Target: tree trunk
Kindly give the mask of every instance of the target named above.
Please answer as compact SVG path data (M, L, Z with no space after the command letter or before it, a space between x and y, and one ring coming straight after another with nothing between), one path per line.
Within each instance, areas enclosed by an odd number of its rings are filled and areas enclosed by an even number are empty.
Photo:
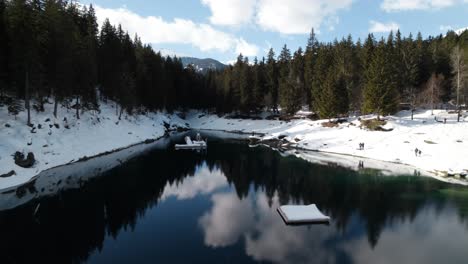
M80 109L79 100L79 96L77 96L76 99L76 115L77 119L80 119L79 111Z
M54 110L53 114L55 118L57 118L58 106L58 100L56 96L55 99L54 106Z
M457 73L457 106L459 106L460 105L459 100L460 94L459 96L460 90L460 66L458 66Z
M29 82L29 72L27 68L26 67L25 80L25 107L27 111L27 125L30 126L31 126L31 122L30 107L30 99Z
M411 120L414 120L414 108L412 108L411 111Z
M117 119L121 120L121 117L124 111L124 109L122 106L119 114L119 118Z
M432 79L431 82L431 115L434 115L433 110L434 112L434 81L436 81L431 78Z

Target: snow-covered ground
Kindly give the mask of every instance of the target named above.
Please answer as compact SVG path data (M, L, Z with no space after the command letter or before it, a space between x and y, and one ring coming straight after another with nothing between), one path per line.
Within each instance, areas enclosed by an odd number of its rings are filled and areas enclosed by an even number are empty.
M394 116L386 117L387 121L385 128L394 130L387 132L370 131L360 128L359 118L350 118L345 122L334 128L323 127L322 123L327 120L312 121L305 119L300 119L289 122L274 120L251 120L229 119L195 111L189 112L185 120L175 114L159 113L149 113L144 115L122 116L122 120L118 120L114 103L101 103L100 112L87 111L77 120L73 109L59 108L59 119L53 119L51 103L46 105L46 111L42 113L32 112L32 121L34 129L26 126L26 112L22 111L16 119L8 113L6 107L0 107L0 175L4 175L12 171L16 173L9 177L0 177L0 190L4 191L26 183L42 171L79 160L85 157L91 157L162 137L166 131L165 124L171 127L188 127L214 132L218 131L250 133L254 132L265 134L264 139L271 139L283 136L301 149L318 151L329 154L342 154L374 160L410 165L425 172L442 175L449 173L466 173L468 169L468 118L464 117L461 123L456 123L456 115L440 110L435 111L433 117L430 111L422 111L415 114L415 119L411 120L409 112L402 112ZM35 165L30 169L21 168L14 163L13 155L17 150L24 153L33 152L36 159ZM305 153L302 156L309 160L329 160L329 156L324 157ZM422 151L422 156L416 156L414 152L415 147ZM365 150L358 150L361 142L365 144ZM446 124L435 121L434 117L441 121L447 118ZM337 156L337 160L348 160L341 156Z
M144 115L127 116L126 114L122 114L122 120L118 120L114 102L100 103L100 113L90 111L84 112L79 120L75 118L75 109L59 108L57 120L53 116L53 104L47 104L45 112L41 113L32 112L32 119L35 129L26 126L26 112L24 111L19 114L16 120L13 116L9 115L6 107L0 107L0 176L14 170L15 174L9 177L0 178L0 190L20 185L26 183L34 176L47 169L73 162L85 157L90 157L134 145L149 140L157 139L163 136L166 130L164 122L172 126L186 127L185 121L174 114L158 113L151 113ZM17 151L24 152L25 156L29 152L33 152L37 163L31 168L21 168L14 163L13 154Z
M456 114L451 114L442 110L436 110L432 116L430 111L421 111L416 113L412 121L410 112L404 111L394 116L386 117L387 123L384 128L393 130L388 132L370 131L360 128L360 121L356 118L349 118L348 121L334 128L323 127L322 123L329 120L312 121L305 119L295 120L288 122L273 120L247 120L219 118L218 116L193 112L188 115L188 119L192 128L197 129L231 131L249 133L255 132L265 134L264 139L278 138L278 136L285 136L288 141L297 143L298 148L329 153L350 155L370 159L409 165L413 166L429 173L441 175L449 173L466 173L468 169L468 118L463 117L462 122L458 123ZM416 156L414 151L418 147L422 152L422 156ZM365 143L365 150L359 150L359 143ZM439 121L447 120L446 124L436 121L434 117ZM363 118L375 118L370 115Z

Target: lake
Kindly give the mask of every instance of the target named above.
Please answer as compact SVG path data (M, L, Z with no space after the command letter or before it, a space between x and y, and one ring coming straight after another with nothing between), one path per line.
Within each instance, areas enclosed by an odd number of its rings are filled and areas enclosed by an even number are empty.
M426 263L466 263L468 257L468 191L466 187L448 184L428 177L411 175L387 175L372 169L351 170L332 164L314 164L293 156L287 156L265 147L252 148L241 142L210 139L208 152L176 151L172 148L152 150L83 183L78 187L58 192L52 196L34 200L17 208L0 212L0 263ZM329 225L286 226L276 210L281 204L315 204L333 219Z

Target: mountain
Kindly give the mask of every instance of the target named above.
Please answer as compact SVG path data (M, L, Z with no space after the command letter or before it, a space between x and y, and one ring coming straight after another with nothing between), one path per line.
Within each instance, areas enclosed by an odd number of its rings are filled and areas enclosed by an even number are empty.
M464 28L461 28L457 30L455 30L455 32L457 35L461 35L463 33L468 30L468 27Z
M200 72L205 73L210 69L215 70L221 70L228 66L216 60L209 58L202 59L190 57L181 57L181 60L185 68L189 65L194 65L195 69Z

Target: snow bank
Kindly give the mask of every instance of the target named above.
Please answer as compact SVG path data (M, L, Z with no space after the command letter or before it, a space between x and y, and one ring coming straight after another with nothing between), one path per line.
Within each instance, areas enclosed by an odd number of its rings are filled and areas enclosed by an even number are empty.
M24 184L34 176L47 169L76 161L80 159L131 146L149 140L157 139L163 136L165 132L165 124L173 127L178 126L186 126L185 122L176 115L163 113L151 113L144 115L128 116L124 114L119 122L116 112L115 103L109 102L100 104L100 112L90 111L84 112L79 120L75 118L75 109L59 108L57 120L53 116L53 104L47 104L45 112L41 113L32 112L32 121L34 129L26 126L26 112L24 111L19 114L16 120L13 116L9 115L6 107L0 107L0 176L14 170L16 175L0 179L0 190ZM15 164L12 155L17 151L26 153L33 152L37 161L32 168L21 168Z
M31 179L31 184L27 184L23 187L18 188L18 191L14 187L12 192L4 188L0 193L0 211L8 210L19 206L25 204L29 201L43 197L52 196L62 191L72 189L78 189L87 182L124 163L129 160L150 150L167 148L171 144L173 140L181 140L183 135L177 134L170 137L165 137L152 143L146 144L140 144L105 155L94 158L81 162L77 162L69 165L56 167L42 172Z
M286 122L275 120L245 120L220 118L214 115L207 115L193 112L188 115L188 120L192 128L197 129L229 131L248 133L252 132L265 134L265 139L277 138L281 135L291 142L296 142L296 147L303 149L338 154L343 154L400 164L410 165L432 174L453 174L466 173L468 169L468 122L456 123L457 114L450 114L445 111L437 110L432 116L430 111L423 111L415 113L413 121L409 112L405 111L393 116L387 117L387 123L383 128L390 131L370 131L360 128L360 121L356 118L349 118L348 121L333 128L323 127L321 124L329 120L310 121L306 119L302 119ZM415 156L416 147L422 151L421 156ZM365 149L360 151L359 146L360 142L365 143ZM365 118L375 118L370 115ZM442 122L447 119L446 123Z

